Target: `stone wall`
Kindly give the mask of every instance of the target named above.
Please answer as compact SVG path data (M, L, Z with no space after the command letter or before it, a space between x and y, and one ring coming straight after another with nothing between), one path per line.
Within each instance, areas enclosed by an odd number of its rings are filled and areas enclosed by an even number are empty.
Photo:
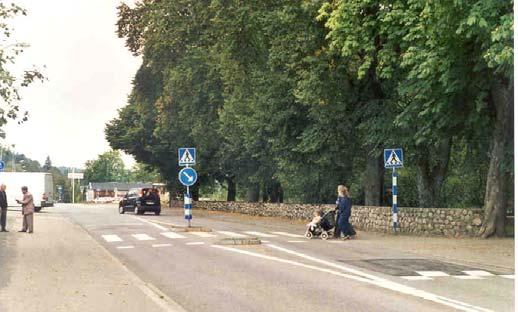
M400 232L418 235L429 235L453 237L470 236L475 236L481 226L483 214L482 209L429 208L409 208L401 207L398 212ZM194 208L246 214L256 216L279 217L297 220L311 220L313 211L318 210L328 211L334 209L335 205L286 204L258 203L233 202L199 201L194 203ZM391 212L389 207L353 206L352 215L350 221L356 229L367 231L392 232Z

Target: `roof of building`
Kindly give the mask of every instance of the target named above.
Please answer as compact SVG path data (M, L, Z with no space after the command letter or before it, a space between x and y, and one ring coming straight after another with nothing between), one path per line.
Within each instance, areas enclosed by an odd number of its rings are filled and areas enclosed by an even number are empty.
M90 183L89 184L88 189L99 190L113 190L117 189L119 191L128 191L129 189L138 188L150 188L154 185L151 183L132 183L110 182L92 182Z

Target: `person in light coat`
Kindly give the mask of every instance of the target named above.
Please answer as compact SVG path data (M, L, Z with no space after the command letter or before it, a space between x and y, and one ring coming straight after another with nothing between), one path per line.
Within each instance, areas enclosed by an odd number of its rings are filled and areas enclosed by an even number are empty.
M21 188L23 195L23 200L15 200L22 205L23 223L23 228L18 232L24 232L33 233L33 217L35 206L34 208L33 196L28 191L27 185Z

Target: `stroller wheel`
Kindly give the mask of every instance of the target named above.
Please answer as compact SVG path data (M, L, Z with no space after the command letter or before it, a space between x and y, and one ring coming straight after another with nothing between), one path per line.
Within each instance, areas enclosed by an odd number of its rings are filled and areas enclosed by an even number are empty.
M308 239L312 239L313 235L310 231L307 231L305 235L306 238Z
M329 237L328 233L326 232L322 232L321 237L323 240L327 240Z

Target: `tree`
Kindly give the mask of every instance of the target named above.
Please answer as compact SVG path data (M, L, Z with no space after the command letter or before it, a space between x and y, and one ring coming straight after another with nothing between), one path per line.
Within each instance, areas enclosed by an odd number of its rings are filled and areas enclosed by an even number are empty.
M16 73L12 71L12 65L16 63L17 56L21 54L28 45L24 43L15 42L12 38L12 29L9 25L9 21L15 17L21 15L26 15L26 11L16 4L2 2L0 5L0 76L2 77L0 80L0 127L4 125L8 119L18 120L20 122L26 121L28 117L28 112L24 112L20 118L20 110L17 102L21 99L20 89L28 86L33 82L38 80L42 81L45 77L35 68L25 70L21 73ZM5 136L4 132L0 132L1 136Z
M87 161L86 164L84 174L85 182L126 182L128 178L122 159L119 152L115 151L109 151L99 155L97 159Z

